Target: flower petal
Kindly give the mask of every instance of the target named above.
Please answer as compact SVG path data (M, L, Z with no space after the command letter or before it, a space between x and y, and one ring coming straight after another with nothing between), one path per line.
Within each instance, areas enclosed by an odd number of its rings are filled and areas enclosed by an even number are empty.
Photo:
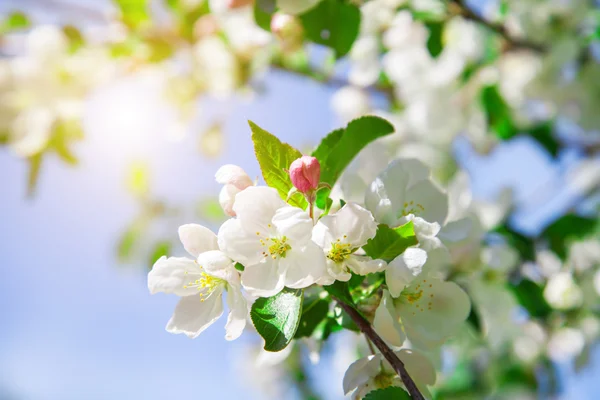
M423 180L410 187L406 193L405 202L409 202L413 201L421 211L415 214L429 222L436 222L441 225L445 222L448 211L448 200L447 195L432 182L428 180Z
M258 263L265 257L262 253L264 250L259 238L255 233L249 232L243 229L240 219L231 219L222 224L218 233L218 247L230 258L242 264L247 267Z
M218 250L211 251L205 252L198 257L196 261L208 274L217 278L222 279L229 283L235 283L239 282L239 272L234 268L235 262L224 254L224 253Z
M243 286L251 295L259 297L269 297L276 294L282 290L284 286L284 275L280 273L280 269L278 260L274 260L267 256L262 262L249 266L247 265L245 269L242 273L241 281Z
M229 184L224 185L219 194L219 203L225 213L229 216L234 216L236 215L233 209L233 204L234 206L236 195L241 192L236 186Z
M414 277L420 274L427 259L427 254L424 250L417 248L407 248L404 252L389 263L385 273L386 273L386 283L390 292L393 297L398 297L404 288L408 286L413 281Z
M326 226L336 240L339 239L344 243L350 244L354 247L361 247L366 244L368 240L375 236L377 228L375 221L371 212L360 206L354 203L346 203L339 211L334 214L325 216L321 218L318 224L322 224Z
M215 178L217 182L225 185L229 184L234 186L240 191L245 189L248 187L253 185L252 179L248 175L242 168L236 165L230 164L226 164L219 168L215 175Z
M222 292L222 288L218 288L209 296L204 299L202 302L200 296L187 296L182 298L177 305L173 314L166 327L167 332L178 334L182 333L191 338L195 338L207 328L223 314L223 308L221 296Z
M378 259L372 259L369 257L360 255L352 254L344 261L350 270L359 275L366 275L372 273L379 272L386 268L387 265L385 261Z
M299 208L290 206L280 208L277 210L272 220L273 225L276 227L279 235L287 237L292 246L302 246L310 239L313 226L313 222L308 213Z
M248 309L246 301L242 294L239 286L229 285L227 292L227 302L229 309L228 319L225 327L226 333L225 339L229 341L237 339L242 333L246 324L248 313Z
M278 209L287 205L279 195L276 189L270 187L260 186L251 186L236 195L233 210L242 224L250 231L267 231L267 225L271 223L273 217Z
M406 337L399 322L399 317L394 307L393 300L387 290L384 290L380 304L376 310L373 325L375 330L385 341L394 346L401 347L405 341Z
M328 216L322 216L312 230L312 241L319 245L322 249L327 250L331 248L331 244L337 239L333 235L333 234L328 225L324 223L327 219Z
M436 372L432 362L424 353L410 349L402 349L395 352L398 357L405 364L407 371L419 388L420 389L428 385L434 385L436 381Z
M179 237L184 247L189 254L196 258L199 255L204 252L218 249L217 235L207 228L201 225L195 224L187 224L179 227L178 231Z
M148 287L151 295L159 292L172 293L181 296L186 296L194 294L198 291L194 288L185 288L187 283L195 280L194 276L200 276L201 271L198 264L192 260L186 258L174 257L168 257L163 256L155 263L148 275Z
M282 271L285 271L285 286L292 288L303 288L311 285L328 276L326 264L326 259L322 249L310 240L305 247L299 251L292 251L284 258L280 259Z
M357 360L350 365L346 371L343 380L343 386L344 394L346 395L352 391L365 383L370 379L374 377L379 373L380 365L382 358L381 353L364 357Z

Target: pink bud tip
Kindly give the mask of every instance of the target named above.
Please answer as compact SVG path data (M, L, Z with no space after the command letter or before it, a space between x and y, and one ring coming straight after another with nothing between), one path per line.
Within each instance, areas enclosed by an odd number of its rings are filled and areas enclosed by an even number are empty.
M307 156L303 156L293 162L290 166L289 173L292 183L296 189L302 193L307 193L317 189L320 179L320 163L315 157Z

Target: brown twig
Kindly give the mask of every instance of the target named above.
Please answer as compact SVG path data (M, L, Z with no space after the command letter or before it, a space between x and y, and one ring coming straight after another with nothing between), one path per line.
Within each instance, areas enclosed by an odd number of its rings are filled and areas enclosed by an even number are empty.
M350 317L356 324L366 337L378 348L381 353L390 364L401 379L413 400L425 400L415 383L408 373L403 363L394 352L375 331L370 323L353 307L336 298L335 299L340 306Z
M464 0L451 0L457 10L457 13L467 19L480 23L503 37L508 44L515 48L526 48L541 53L545 52L549 49L545 45L529 41L524 39L516 38L511 35L503 24L494 23L483 18L483 17L471 10Z

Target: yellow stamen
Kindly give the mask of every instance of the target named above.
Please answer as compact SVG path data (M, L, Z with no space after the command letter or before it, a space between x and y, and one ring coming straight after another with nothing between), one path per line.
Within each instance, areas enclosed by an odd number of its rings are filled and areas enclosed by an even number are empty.
M351 245L346 243L340 243L339 238L337 242L332 243L331 251L328 252L327 257L328 258L336 263L340 263L347 259L352 252Z

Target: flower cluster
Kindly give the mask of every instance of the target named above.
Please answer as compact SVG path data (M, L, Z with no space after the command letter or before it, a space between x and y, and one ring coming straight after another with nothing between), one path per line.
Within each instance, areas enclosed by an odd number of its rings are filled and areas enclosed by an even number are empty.
M194 339L223 313L221 297L226 292L229 314L226 326L226 340L233 340L243 332L249 312L247 299L273 298L286 289L328 288L337 282L348 282L355 277L382 276L386 284L378 286L372 296L380 302L370 317L375 330L396 351L422 393L428 393L427 385L435 384L435 370L427 354L436 349L458 330L470 312L470 298L456 283L445 281L433 263L428 263L428 255L445 248L437 236L448 214L447 195L429 178L429 170L418 160L405 160L392 162L372 183L365 195L364 206L354 202L346 203L334 212L325 209L318 218L311 211L287 204L274 187L254 186L248 175L239 167L227 164L216 173L216 180L224 185L220 198L224 211L233 217L222 224L216 235L207 228L193 224L180 226L179 234L183 247L195 258L161 257L148 275L148 285L151 292L173 293L182 297L165 329L173 333L183 333ZM405 385L379 352L353 363L349 368L343 386L346 393L354 391L357 399L373 389ZM312 209L316 190L319 186L320 164L316 158L304 156L289 165L289 177L296 190L306 197ZM404 247L392 256L382 254L380 258L369 256L365 246L378 244L378 229L394 229L413 228L414 244Z

